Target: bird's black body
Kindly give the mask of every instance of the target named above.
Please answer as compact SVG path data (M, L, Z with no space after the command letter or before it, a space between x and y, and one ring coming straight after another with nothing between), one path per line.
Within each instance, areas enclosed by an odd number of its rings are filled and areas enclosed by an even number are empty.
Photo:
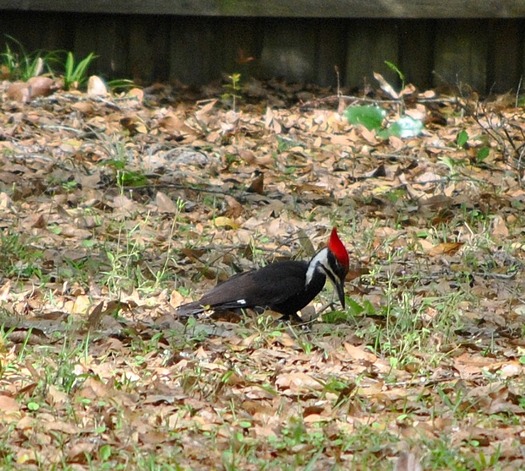
M306 275L308 268L308 262L302 261L284 261L272 264L257 270L253 270L238 274L219 284L203 296L199 301L183 305L178 308L179 315L195 315L209 309L216 310L227 310L249 308L259 310L270 309L291 318L301 309L313 300L323 287L327 277L321 273L306 287Z
M328 246L317 253L309 262L303 261L286 261L274 263L260 269L238 274L219 284L197 301L179 306L176 311L182 316L189 316L198 314L207 310L222 311L236 310L248 308L260 311L268 309L278 312L289 318L298 319L297 312L310 303L313 299L323 288L328 277L335 286L341 303L344 308L344 294L343 287L345 275L348 271L348 253L339 239L334 227Z

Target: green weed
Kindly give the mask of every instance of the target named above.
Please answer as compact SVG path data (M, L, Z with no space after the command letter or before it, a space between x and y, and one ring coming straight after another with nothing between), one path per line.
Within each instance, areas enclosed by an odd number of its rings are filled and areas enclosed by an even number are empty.
M73 53L69 51L66 55L64 66L63 77L65 90L77 89L86 84L88 77L87 73L89 68L97 56L93 53L89 53L86 57L78 61L76 61Z
M53 57L53 53L46 53L42 51L37 51L32 53L28 53L20 42L8 35L6 36L11 43L6 42L4 51L0 53L0 70L1 74L10 80L18 80L27 81L29 78L37 76L48 70L48 62Z
M228 76L229 82L224 85L223 86L226 91L221 95L221 99L226 102L230 102L231 109L236 112L237 106L237 102L241 97L240 93L241 87L240 88L241 74L239 73L234 73Z

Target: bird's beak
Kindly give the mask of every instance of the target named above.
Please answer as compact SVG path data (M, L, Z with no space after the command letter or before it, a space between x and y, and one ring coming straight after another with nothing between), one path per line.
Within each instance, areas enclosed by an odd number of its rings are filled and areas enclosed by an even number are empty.
M345 279L337 279L337 281L333 284L335 285L338 296L343 309L345 309L345 304L344 283Z

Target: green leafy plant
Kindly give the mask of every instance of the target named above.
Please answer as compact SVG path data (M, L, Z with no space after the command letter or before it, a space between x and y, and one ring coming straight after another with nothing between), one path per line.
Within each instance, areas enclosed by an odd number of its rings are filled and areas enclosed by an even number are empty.
M406 77L404 73L392 62L385 60L384 62L390 70L391 70L396 73L399 78L401 82L401 88L405 88Z
M112 91L117 93L121 92L125 92L137 86L132 80L126 79L116 79L109 81L107 84L108 86Z
M327 312L322 315L323 322L336 324L339 323L347 323L353 318L360 316L373 315L378 315L372 304L367 299L361 304L350 298L346 298L347 308L343 311L339 311L339 310Z
M463 130L459 132L458 133L456 137L456 146L459 148L466 148L468 142L469 136L467 132L468 131Z
M385 128L383 128L383 123L386 116L386 111L376 105L361 105L359 106L351 106L346 109L344 114L350 124L356 125L360 124L364 126L370 131L376 131L377 136L382 139L386 139L391 136L402 138L414 137L420 134L424 127L422 121L418 120L406 115L402 116L397 120Z
M232 110L234 111L236 110L237 100L241 98L240 91L240 87L241 73L234 73L228 76L229 82L222 87L227 91L222 94L221 98L225 101L230 101Z
M382 89L391 96L396 99L398 104L400 105L399 118L385 127L384 122L386 115L386 111L377 105L365 105L351 106L346 109L344 114L350 124L360 124L366 127L370 131L375 131L377 136L381 139L387 139L392 136L402 138L417 137L423 129L423 122L405 114L403 110L404 104L402 96L379 74L374 74ZM406 77L402 71L393 63L389 61L384 62L399 78L404 90Z
M73 52L39 50L29 53L20 42L11 36L6 35L9 41L5 45L4 51L0 53L0 76L12 80L19 80L26 81L31 78L45 73L56 76L60 74L63 78L63 85L65 90L76 89L85 85L88 78L87 71L97 56L92 52L78 62L75 58ZM136 86L132 80L124 79L115 79L107 83L109 88L116 92L126 91ZM238 87L237 78L233 77L234 81L231 86Z
M147 185L149 180L144 173L129 168L130 157L129 150L126 145L127 141L119 136L106 136L100 133L96 133L100 140L101 145L109 159L101 161L101 165L109 167L115 170L115 180L116 184L122 191L124 187L138 187Z
M117 171L117 185L125 187L136 187L143 186L147 185L148 181L147 177L140 172L122 169Z
M455 144L459 149L467 149L470 147L469 142L470 136L466 130L462 130L457 133ZM474 163L479 165L483 163L487 158L490 154L490 148L487 144L483 146L478 148L475 155Z
M6 42L4 51L0 55L0 75L12 80L20 80L27 81L29 78L40 75L47 67L47 62L52 53L45 53L38 51L32 53L28 53L20 42L14 38L7 35L7 37L12 44Z
M489 156L490 154L490 147L486 146L482 146L484 147L479 148L476 153L476 163L479 164L483 163Z
M377 130L381 129L383 121L386 116L386 111L378 106L372 105L362 105L360 106L350 106L345 110L344 114L350 124L354 124L355 125L360 124L364 126L369 130Z
M65 90L75 89L84 85L87 81L87 71L90 66L97 57L94 53L90 53L78 62L76 62L73 52L69 51L66 56L64 67L64 73L63 77Z

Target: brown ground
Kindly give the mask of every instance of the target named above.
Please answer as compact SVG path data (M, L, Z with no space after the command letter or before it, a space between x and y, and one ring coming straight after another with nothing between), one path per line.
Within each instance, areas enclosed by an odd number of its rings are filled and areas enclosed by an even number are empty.
M200 101L157 87L141 101L141 94L100 98L60 91L25 104L5 99L0 104L0 318L4 326L0 344L0 462L3 469L123 469L381 469L416 470L419 462L424 469L522 469L525 465L525 402L523 320L525 313L525 190L523 184L524 112L505 96L484 105L467 98L410 92L401 100L379 100L391 121L405 108L425 121L424 133L416 138L381 140L363 127L350 125L338 111L360 100L281 84L250 83L232 111L230 97ZM351 251L353 267L347 285L350 306L345 312L328 310L306 330L274 321L270 316L179 322L172 307L201 293L234 272L282 258L308 258L325 240L333 224ZM334 297L328 289L313 307L320 308ZM217 98L224 90L209 90Z

